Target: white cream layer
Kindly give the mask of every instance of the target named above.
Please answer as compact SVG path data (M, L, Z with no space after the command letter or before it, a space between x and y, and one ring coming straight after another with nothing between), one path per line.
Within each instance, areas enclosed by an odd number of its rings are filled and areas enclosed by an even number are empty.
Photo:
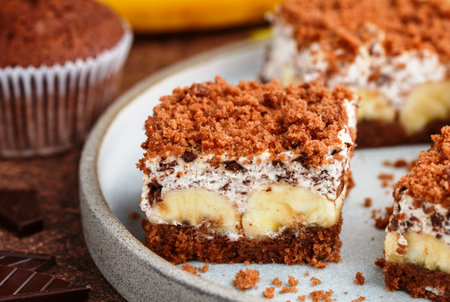
M381 92L395 108L400 109L405 101L405 97L417 86L423 83L445 81L447 71L450 67L442 64L436 54L426 50L409 51L393 57L385 55L385 51L382 45L384 33L373 26L373 31L378 34L376 39L361 47L353 62L342 64L340 72L327 79L328 86L342 85L370 89ZM286 24L281 20L276 20L273 26L273 40L271 44L271 49L268 54L268 59L263 68L262 75L265 79L279 78L284 84L293 80L301 81L324 80L324 75L329 63L325 54L317 42L299 51L293 35L293 29L291 25ZM389 81L369 81L369 76L375 72L389 77ZM336 49L336 53L342 52L342 49Z
M394 204L394 207L392 217L398 214L403 214L404 218L399 221L399 226L397 230L390 232L394 232L398 234L398 243L404 246L408 246L408 243L404 236L406 232L410 231L421 234L430 235L446 243L446 245L450 247L450 221L446 218L450 210L443 208L440 204L427 203L423 203L423 206L419 208L414 207L414 199L404 191L402 194L399 202ZM434 215L443 219L442 225L438 227L433 226L432 219L433 214ZM402 222L409 222L408 225L403 225ZM435 210L426 211L431 208Z

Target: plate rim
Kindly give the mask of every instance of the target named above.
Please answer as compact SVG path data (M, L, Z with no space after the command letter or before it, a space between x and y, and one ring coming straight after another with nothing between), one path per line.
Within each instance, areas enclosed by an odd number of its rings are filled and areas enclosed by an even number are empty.
M267 39L254 39L250 38L219 47L173 64L157 72L142 80L124 93L102 114L89 134L82 151L79 168L80 200L82 227L84 236L89 252L97 267L110 284L125 298L131 301L140 301L138 297L133 297L133 293L128 292L115 278L115 274L103 265L112 260L107 258L112 256L95 249L91 237L95 235L93 228L101 228L100 232L114 231L119 238L118 242L124 250L130 250L137 254L139 264L148 263L155 271L154 277L146 283L161 284L161 281L169 279L175 282L179 287L179 296L189 291L201 301L209 301L213 299L217 301L265 301L262 298L247 294L236 289L223 286L202 278L197 278L186 272L157 255L142 244L138 239L133 236L112 212L101 190L98 178L98 172L97 168L99 152L106 134L118 115L130 104L143 93L157 85L168 77L189 68L204 64L226 54L237 53L263 47L267 44ZM167 289L161 288L162 296L171 302L174 297L167 294ZM154 278L162 278L158 282ZM150 290L155 290L150 286Z

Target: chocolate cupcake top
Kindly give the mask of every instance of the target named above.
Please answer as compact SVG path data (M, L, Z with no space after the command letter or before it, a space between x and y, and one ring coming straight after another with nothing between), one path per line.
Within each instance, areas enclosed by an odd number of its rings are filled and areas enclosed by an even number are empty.
M125 31L121 20L114 12L104 5L91 0L2 0L0 7L0 67L13 66L21 66L25 67L32 66L38 67L44 65L49 66L96 56L103 51L112 48L119 42Z

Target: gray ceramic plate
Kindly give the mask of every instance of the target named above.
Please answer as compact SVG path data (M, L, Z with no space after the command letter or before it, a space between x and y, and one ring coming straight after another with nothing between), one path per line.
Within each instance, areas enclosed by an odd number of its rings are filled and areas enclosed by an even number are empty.
M392 202L390 188L381 188L381 182L376 176L381 172L394 173L396 178L407 171L383 166L383 161L401 158L411 160L426 146L404 147L357 151L352 162L352 170L356 184L347 199L343 211L344 223L341 237L343 241L342 261L322 269L296 265L290 266L276 264L250 265L260 271L261 279L256 289L243 293L233 288L231 282L235 274L244 266L240 264L211 265L209 271L200 278L187 273L148 250L142 243L144 237L139 220L130 218L130 212L140 212L139 205L142 175L134 166L143 153L139 146L145 139L143 127L145 119L150 115L160 96L171 93L173 88L190 84L195 81L213 80L215 75L219 75L232 82L256 79L263 59L264 42L244 42L202 55L167 69L145 80L120 98L101 118L91 133L83 150L80 168L80 190L83 230L90 253L99 269L110 283L129 301L263 301L261 294L265 287L269 287L275 275L286 282L290 274L300 280L297 294L277 294L275 299L296 301L298 295L317 290L334 290L333 297L340 301L349 301L364 295L367 301L409 301L409 296L401 292L389 293L385 291L382 274L373 264L376 258L382 255L384 232L374 229L370 209L363 206L364 198L371 197L373 201L373 208L383 208ZM352 282L358 270L366 277L366 284L360 287ZM313 287L308 279L313 276L322 280L322 284ZM304 276L306 271L310 273L309 277ZM202 264L193 262L197 267Z

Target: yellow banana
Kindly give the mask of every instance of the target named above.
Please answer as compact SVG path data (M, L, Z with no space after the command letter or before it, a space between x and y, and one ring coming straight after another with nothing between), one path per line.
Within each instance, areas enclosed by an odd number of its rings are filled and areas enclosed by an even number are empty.
M171 1L161 0L98 0L107 4L120 15L129 21L135 31L153 33L205 29L223 28L233 26L256 23L264 20L264 16L266 12L271 11L280 0L215 0L210 1L194 0L175 0Z

